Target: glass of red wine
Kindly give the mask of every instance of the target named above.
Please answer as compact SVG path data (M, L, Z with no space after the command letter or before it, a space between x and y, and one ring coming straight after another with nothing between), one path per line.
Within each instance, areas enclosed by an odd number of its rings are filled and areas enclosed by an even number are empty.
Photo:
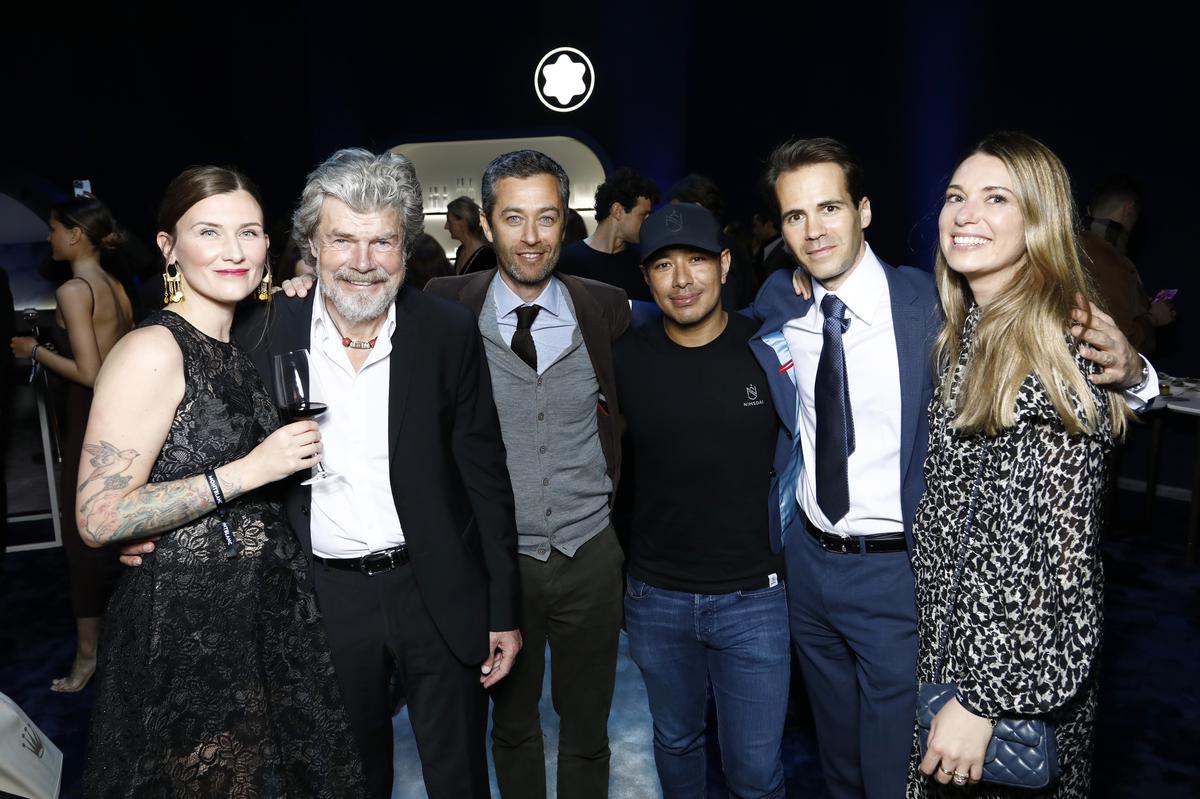
M309 351L304 349L274 354L274 377L275 399L285 423L290 423L307 419L314 419L326 411L327 404L311 400L310 387ZM340 476L333 472L327 471L319 458L315 466L315 473L307 480L303 481L302 485L310 485Z

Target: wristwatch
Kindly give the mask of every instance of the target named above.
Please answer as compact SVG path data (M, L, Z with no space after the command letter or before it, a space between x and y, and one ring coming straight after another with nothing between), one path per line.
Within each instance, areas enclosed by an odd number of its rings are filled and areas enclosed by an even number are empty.
M1139 354L1139 356L1142 360L1141 378L1138 384L1125 390L1135 394L1139 393L1146 388L1150 377L1150 372L1149 367L1145 358Z

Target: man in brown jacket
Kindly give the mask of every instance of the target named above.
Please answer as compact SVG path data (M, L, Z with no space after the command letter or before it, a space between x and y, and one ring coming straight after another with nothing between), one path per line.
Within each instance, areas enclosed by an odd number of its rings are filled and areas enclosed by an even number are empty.
M522 596L520 633L527 644L508 677L492 688L493 752L498 786L503 799L537 799L546 795L543 737L539 716L547 640L553 652L551 691L561 721L557 760L558 795L592 799L607 798L610 754L607 723L614 685L623 591L623 555L610 520L610 498L620 476L620 442L614 424L619 415L611 345L629 325L631 312L624 290L603 283L556 273L566 217L570 183L561 166L541 152L523 150L497 156L485 170L482 182L482 224L497 256L498 269L429 281L425 292L459 301L478 318L515 497Z
M1151 302L1136 267L1126 254L1128 239L1137 221L1141 206L1141 191L1130 178L1116 177L1108 180L1100 187L1090 207L1081 241L1086 255L1085 268L1089 269L1104 308L1113 318L1120 329L1140 353L1149 355L1156 349L1156 329L1172 322L1176 314L1172 306L1167 300Z

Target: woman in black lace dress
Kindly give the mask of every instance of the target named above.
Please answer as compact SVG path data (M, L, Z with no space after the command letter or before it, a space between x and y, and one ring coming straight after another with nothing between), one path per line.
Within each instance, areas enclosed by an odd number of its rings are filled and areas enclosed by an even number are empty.
M942 681L956 684L957 693L934 718L926 757L914 746L908 797L956 796L980 779L993 719L1013 714L1042 716L1056 723L1059 779L1044 791L1031 791L986 784L969 789L971 797L1085 797L1089 795L1098 649L1102 630L1102 578L1099 538L1108 454L1125 427L1126 403L1089 381L1090 370L1063 326L1078 293L1089 294L1080 261L1068 175L1055 155L1040 143L1021 134L996 134L984 140L955 170L940 218L936 271L946 324L934 350L942 374L931 408L926 491L913 525L920 642L919 679L932 682L941 637L947 641ZM963 522L968 517L981 460L984 464L954 613L947 619L948 600L954 586Z
M166 309L156 312L114 348L99 375L85 440L76 508L81 535L92 547L162 535L143 566L125 572L106 614L84 781L86 796L355 797L364 793L360 768L342 707L302 552L266 485L312 466L321 449L316 424L308 420L279 427L277 413L249 358L229 341L234 307L264 281L268 246L256 191L240 174L226 169L199 167L184 171L168 188L160 210L158 242L167 264Z

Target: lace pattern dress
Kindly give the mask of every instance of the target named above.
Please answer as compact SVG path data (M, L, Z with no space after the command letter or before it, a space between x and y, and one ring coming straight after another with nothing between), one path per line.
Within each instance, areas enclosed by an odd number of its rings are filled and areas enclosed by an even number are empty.
M1101 424L1093 435L1068 435L1041 383L1031 374L1018 391L1016 424L998 436L964 435L954 430L938 389L930 408L930 439L925 471L928 487L916 514L914 555L920 642L918 677L932 682L937 645L954 577L960 535L978 469L981 443L989 446L974 523L971 531L957 605L950 624L943 680L955 683L966 708L992 718L1006 713L1043 714L1056 722L1060 778L1047 789L1037 792L984 784L968 789L939 784L919 772L915 738L907 792L909 799L925 797L1089 797L1092 741L1096 704L1096 665L1101 641L1103 580L1099 540L1112 439L1107 390L1092 386ZM972 308L961 331L963 344L950 390L955 397L971 355L981 309ZM1076 355L1081 372L1089 373L1088 363Z
M349 731L303 553L276 500L260 488L225 505L240 554L227 559L220 524L214 512L164 535L141 567L126 569L104 619L97 688L84 775L85 794L90 797L357 797L365 794L358 757ZM234 345L206 337L175 313L159 310L143 323L170 329L184 356L185 391L149 480L160 483L193 476L244 456L279 425L275 409L249 357Z

